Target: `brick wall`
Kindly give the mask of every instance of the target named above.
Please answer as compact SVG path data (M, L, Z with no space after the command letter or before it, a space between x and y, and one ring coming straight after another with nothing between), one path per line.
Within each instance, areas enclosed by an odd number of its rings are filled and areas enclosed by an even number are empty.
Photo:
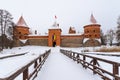
M81 37L63 37L65 38L61 38L61 46L64 47L81 47L82 45L83 38Z
M38 39L28 39L26 43L26 45L33 45L44 46L48 46L48 39L46 38L40 38Z

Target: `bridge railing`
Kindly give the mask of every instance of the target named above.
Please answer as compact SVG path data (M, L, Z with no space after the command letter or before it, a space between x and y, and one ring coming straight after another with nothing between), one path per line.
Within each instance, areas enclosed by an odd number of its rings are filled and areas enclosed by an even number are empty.
M21 80L31 80L29 79L34 80L34 78L35 78L42 67L42 66L46 60L49 55L51 51L50 48L49 50L42 54L38 57L27 64L25 66L21 67L22 68L18 70L14 73L5 78L0 78L0 80L13 80L17 77L22 73L23 75L23 79ZM34 66L34 68L32 72L30 73L29 74L29 69L33 64Z
M79 53L66 50L60 49L60 52L72 59L78 63L81 63L84 68L87 69L88 68L93 71L93 74L97 74L101 76L103 80L120 80L119 70L120 66L120 63L119 63L112 61L108 60L95 57L91 56L90 56L86 54ZM103 67L101 67L99 63L102 62L106 63L110 65L112 65L112 71L107 70Z

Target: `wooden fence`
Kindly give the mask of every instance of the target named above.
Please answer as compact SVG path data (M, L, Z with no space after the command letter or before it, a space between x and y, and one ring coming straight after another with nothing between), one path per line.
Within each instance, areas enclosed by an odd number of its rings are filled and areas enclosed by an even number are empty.
M119 70L120 66L120 63L119 63L112 61L99 58L91 56L90 56L86 54L79 53L66 50L60 49L60 52L72 59L78 63L81 63L84 68L87 69L88 68L93 71L93 74L97 74L101 76L103 80L120 80ZM109 71L104 69L104 68L101 67L99 63L102 62L112 65L112 72Z
M29 63L22 67L20 67L22 68L18 70L14 73L5 78L0 78L0 80L13 80L17 77L22 73L23 75L23 80L34 80L34 78L35 78L42 67L42 66L46 60L49 55L51 51L52 50L50 50L46 51L43 55L42 53L40 56L33 60ZM32 65L34 65L34 69L30 74L29 71L29 67Z

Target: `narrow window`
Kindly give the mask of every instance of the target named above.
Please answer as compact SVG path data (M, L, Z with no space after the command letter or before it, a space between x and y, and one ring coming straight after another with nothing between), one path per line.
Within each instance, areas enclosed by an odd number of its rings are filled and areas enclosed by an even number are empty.
M21 32L18 33L21 34Z

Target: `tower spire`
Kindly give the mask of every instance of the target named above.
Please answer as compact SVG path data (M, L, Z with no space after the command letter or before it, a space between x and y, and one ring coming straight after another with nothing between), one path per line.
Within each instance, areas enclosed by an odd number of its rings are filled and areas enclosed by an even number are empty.
M17 24L17 26L21 26L28 27L23 17L24 16L21 16L18 21Z
M53 27L59 27L59 24L57 22L57 16L55 14L54 19L55 17L55 23L54 21Z
M93 13L92 15L91 13L90 22L96 24L94 23L98 23L97 22L94 16L93 17Z

